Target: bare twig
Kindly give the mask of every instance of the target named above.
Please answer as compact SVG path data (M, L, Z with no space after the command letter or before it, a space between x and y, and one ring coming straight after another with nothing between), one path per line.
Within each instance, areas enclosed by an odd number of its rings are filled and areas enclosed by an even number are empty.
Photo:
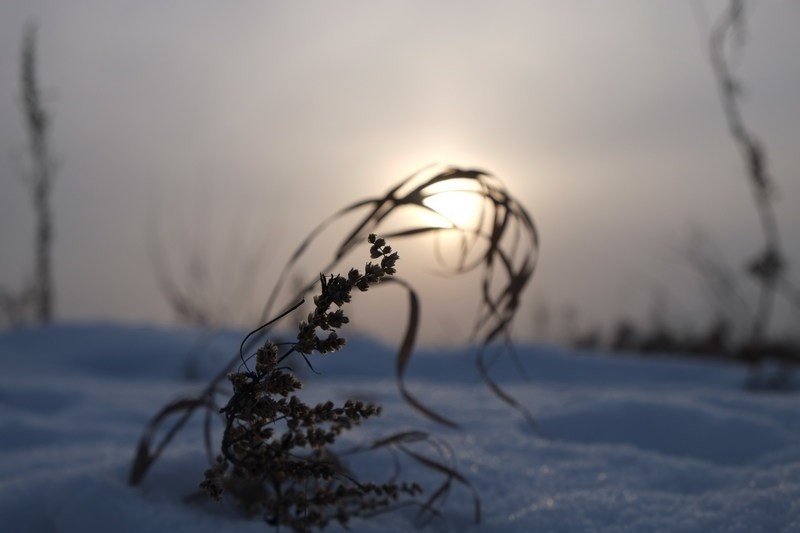
M49 323L53 318L53 292L51 254L53 235L52 209L50 205L54 172L54 165L49 152L48 141L50 120L43 107L36 74L36 28L31 25L26 28L22 53L21 68L21 80L24 109L28 131L30 155L33 167L27 181L31 191L33 205L36 215L35 250L35 280L36 296L35 303L37 319L42 323Z
M709 44L711 62L717 82L723 109L729 130L739 149L745 163L765 242L763 251L748 265L749 274L759 283L761 289L753 319L749 342L753 346L762 343L767 332L774 305L776 292L784 270L784 261L774 206L774 183L768 171L766 154L758 139L744 123L739 104L741 86L730 66L728 54L732 47L743 45L745 37L745 5L743 0L731 0L727 9L720 18L712 31Z

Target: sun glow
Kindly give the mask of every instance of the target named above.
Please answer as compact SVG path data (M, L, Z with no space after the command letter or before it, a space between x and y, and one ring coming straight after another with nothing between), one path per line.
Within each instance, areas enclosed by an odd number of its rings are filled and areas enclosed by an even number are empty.
M477 189L471 184L443 182L426 188L424 192L427 196L422 203L431 210L420 210L420 217L425 224L441 227L450 227L454 225L463 229L473 229L479 222L483 200ZM458 182L467 180L452 180Z

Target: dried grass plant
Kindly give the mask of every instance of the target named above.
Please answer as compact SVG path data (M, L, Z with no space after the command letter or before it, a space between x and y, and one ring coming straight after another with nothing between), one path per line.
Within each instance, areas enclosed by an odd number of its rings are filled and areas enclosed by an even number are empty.
M709 44L709 51L712 67L718 87L722 107L730 133L741 155L762 230L764 242L763 248L747 265L747 273L759 287L759 294L756 304L747 345L755 352L769 342L769 327L777 297L781 296L800 314L800 290L794 281L789 277L787 261L776 212L776 206L778 198L776 181L770 171L766 149L758 137L746 123L741 109L742 83L736 74L732 55L741 52L747 41L747 13L744 0L731 0L712 29Z
M380 262L366 264L363 273L353 267L346 276L320 276L320 291L314 298L314 308L305 321L300 323L296 341L284 349L268 341L256 351L254 370L248 364L253 358L240 353L240 370L227 375L234 391L221 412L225 420L220 453L214 466L208 469L201 487L215 500L230 492L248 514L263 513L268 524L304 531L312 527L326 527L332 520L346 526L354 517L370 516L407 504L419 505L418 521L423 521L436 514L434 504L454 479L469 486L468 482L451 466L409 449L414 441L430 440L426 434L404 432L373 442L369 447L370 452L390 446L446 476L444 482L425 503L414 499L424 489L414 482L399 482L393 479L378 483L358 481L344 466L343 455L331 449L339 435L380 413L380 406L349 399L338 407L331 400L310 407L294 393L303 385L284 362L295 353L308 361L308 356L339 351L347 342L337 331L350 321L344 310L355 290L364 291L393 277L398 256L381 238L370 234L371 258ZM476 498L476 520L480 519L479 504Z
M55 293L53 277L52 254L54 234L52 199L56 165L50 148L51 128L51 117L44 105L37 70L37 31L35 25L29 23L24 33L20 66L20 84L25 124L27 129L30 167L23 175L23 182L28 188L36 223L34 237L34 276L21 290L13 291L0 287L0 322L4 320L13 328L32 321L47 325L53 321Z
M539 246L538 231L529 213L509 192L497 178L481 170L447 167L424 169L403 180L381 196L360 200L340 210L321 222L301 243L290 257L265 305L261 321L273 313L278 296L296 265L304 259L309 249L329 225L349 215L362 215L337 247L330 261L322 270L329 271L347 258L368 233L379 232L388 239L411 239L426 235L455 237L459 240L458 255L449 261L436 249L436 259L447 274L457 276L477 271L479 276L480 311L471 329L472 335L469 340L479 346L475 356L475 363L483 380L498 398L518 410L533 424L533 416L491 377L490 368L493 360L489 358L487 348L494 341L502 341L503 351L494 357L506 355L516 359L511 342L511 327L520 304L522 293L534 273ZM410 282L396 277L392 281L406 292L408 299L408 315L402 340L396 354L396 375L400 391L407 402L424 415L449 427L459 427L456 422L428 408L410 393L405 384L405 374L412 357L420 324L421 296ZM474 195L481 201L475 222L464 227L438 212L426 202L438 195L455 192ZM398 230L388 231L384 230L401 212L428 212L438 215L446 221L446 225L440 226L422 223ZM308 294L316 285L310 282L297 296Z
M482 306L473 326L472 340L478 346L474 362L487 385L498 398L521 412L533 424L531 413L491 378L488 347L497 340L505 348L494 355L515 357L511 344L511 328L523 291L534 272L539 242L536 228L529 214L495 177L481 171L447 167L435 171L427 170L408 177L379 197L361 200L341 209L310 232L289 259L264 307L263 317L273 316L276 303L287 282L323 229L333 221L352 214L363 213L338 246L331 261L319 271L333 272L369 235L380 232L397 213L406 210L435 211L425 201L443 192L442 185L458 185L447 189L476 195L483 204L475 224L465 228L451 220L444 226L422 224L384 233L385 239L402 240L427 235L455 235L460 249L453 266L439 253L436 258L454 276L478 270ZM253 390L261 390L262 397L291 396L293 384L288 368L277 366L292 352L304 358L312 351L323 352L340 348L344 340L335 332L343 315L321 315L315 310L300 328L300 334L287 353L275 360L263 339L275 323L298 309L298 302L247 335L234 359L196 396L177 400L161 409L148 424L138 446L129 477L130 485L139 485L165 448L198 409L204 411L203 440L212 467L205 487L213 493L224 486L223 478L231 465L235 471L244 462L229 439L234 427L242 422L242 410L218 403L218 397L226 392L225 383L233 378L234 396L259 401ZM436 515L436 504L442 501L454 483L465 485L474 492L476 520L480 518L479 501L470 484L454 467L446 445L421 431L401 432L350 451L354 453L389 448L444 476L444 482L420 504L422 520ZM402 288L408 297L407 317L396 355L396 375L401 396L421 414L443 425L457 429L458 423L422 403L406 389L405 374L411 361L420 324L421 297L411 283L392 274L381 276L381 286L393 285ZM328 428L314 434L325 442L365 416L375 414L369 407L323 405L299 415L285 406L267 415L298 426L289 428L287 443L310 442L308 434L300 438L295 430L307 422L315 430L326 423ZM362 504L350 505L358 483L340 491L346 503L344 515L319 511L311 522L300 521L298 526L319 525L346 516L361 516L380 499L382 508L392 508L397 502L394 496L386 501L387 491L410 496L417 491L406 487L370 489ZM288 301L300 301L316 290L315 309L320 308L320 301L330 299L337 307L348 300L330 296L343 286L369 285L354 269L346 276L322 277L304 287ZM223 413L228 440L223 446L222 461L218 461L212 450L212 423L215 413ZM346 484L343 471L305 470L303 476ZM305 490L293 512L305 516L313 502L305 498L312 493ZM438 458L420 453L412 445L422 442L434 447ZM258 354L255 372L248 370L244 353ZM273 509L269 519L292 525L292 520ZM332 330L324 340L311 334L323 325ZM321 500L328 502L330 485L318 485ZM282 383L278 389L264 383L276 375ZM382 240L372 242L373 258L384 244ZM244 418L251 424L252 408ZM235 372L229 377L239 364L246 368ZM376 267L367 266L364 276ZM255 441L267 442L263 434ZM350 421L338 426L339 419Z

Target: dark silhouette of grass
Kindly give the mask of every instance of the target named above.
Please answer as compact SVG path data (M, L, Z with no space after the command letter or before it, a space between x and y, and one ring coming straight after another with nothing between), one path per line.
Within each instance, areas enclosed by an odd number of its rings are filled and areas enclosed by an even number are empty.
M28 136L31 167L22 180L29 189L36 222L34 241L34 278L21 290L15 293L0 287L0 310L6 317L6 321L13 326L23 325L32 316L34 320L42 324L49 324L54 318L54 285L52 271L53 214L51 205L55 166L49 147L50 131L50 118L43 104L37 74L36 28L32 23L25 28L20 65L20 80L23 108Z
M323 221L301 242L288 261L265 305L262 321L273 312L277 297L293 269L304 257L310 246L331 223L353 213L365 213L340 242L331 261L321 270L329 271L349 255L368 232L377 232L400 211L417 210L436 212L425 200L444 193L440 185L451 183L455 186L445 192L458 191L475 195L483 201L476 222L469 227L462 227L449 219L447 227L438 227L424 224L386 233L385 238L394 240L417 237L428 234L455 234L460 240L460 250L454 266L448 267L443 257L437 257L441 265L454 276L480 270L481 310L473 326L471 341L480 344L476 356L476 365L484 381L499 399L518 410L533 424L533 419L529 412L492 379L486 349L494 340L503 340L508 356L515 357L510 342L511 325L519 307L521 295L534 272L539 244L538 233L531 217L522 205L512 197L499 180L484 171L449 167L432 174L422 171L404 179L381 196L358 201L338 211ZM392 282L402 288L408 296L408 316L403 338L396 355L396 374L400 391L407 402L424 415L444 425L458 427L456 422L428 408L412 395L405 386L404 377L412 356L419 327L420 295L408 281L393 277ZM313 289L314 283L305 286L297 297L301 297Z
M789 389L795 387L791 378L792 369L800 364L800 338L777 338L769 330L778 298L782 297L800 315L800 292L789 276L775 208L777 199L775 178L770 174L766 149L744 119L740 106L742 82L736 75L730 57L732 52L741 50L746 43L747 14L744 0L730 0L712 29L709 40L710 60L728 130L741 155L763 235L763 248L743 268L731 266L713 255L708 244L694 240L686 250L685 257L702 281L715 309L705 326L692 331L680 331L662 322L643 326L627 320L620 320L609 335L595 329L583 332L572 340L574 344L586 348L603 348L615 351L686 355L717 358L748 364L751 368L751 375L746 386L757 389ZM740 288L741 279L753 281L759 291L753 303ZM759 367L776 363L778 368L765 377Z
M343 455L330 449L340 435L381 412L379 406L349 399L340 407L329 401L311 407L294 394L302 384L285 362L291 355L300 355L309 363L307 356L338 351L346 344L337 331L350 321L344 311L355 290L363 291L392 279L399 256L380 238L370 234L372 264L368 263L363 272L353 268L345 275L320 276L320 288L314 299L314 309L300 325L297 340L284 349L269 341L248 358L240 351L240 369L228 375L234 393L220 410L225 420L220 453L215 464L207 470L201 487L214 499L220 500L225 493L231 494L248 514L263 513L268 524L305 531L312 527L324 527L334 520L345 526L354 517L372 516L405 505L419 505L418 521L426 521L437 515L436 503L445 496L454 480L471 488L470 483L452 466L435 457L414 450L414 443L425 441L438 444L423 432L402 432L375 441L365 448L348 451L371 452L388 447L444 477L443 483L422 503L414 498L424 489L416 483L390 480L378 484L356 480L341 461ZM476 521L480 521L479 501L475 495ZM252 358L256 363L251 371Z
M529 214L508 192L498 180L485 172L448 167L430 175L418 173L402 181L382 196L355 202L326 219L304 239L289 259L265 305L263 317L271 315L279 294L313 242L330 222L360 210L365 213L336 248L333 259L320 271L329 272L350 255L369 233L373 258L389 255L382 239L375 241L372 236L399 210L410 209L433 211L424 200L445 192L435 188L444 184L467 184L457 189L478 196L483 204L474 226L464 228L451 220L446 227L419 225L389 232L385 237L397 240L412 239L419 236L453 234L459 239L459 254L449 272L455 276L474 271L480 271L481 308L473 326L472 341L477 343L476 364L485 382L498 398L519 411L533 424L533 418L525 408L492 379L486 349L497 340L505 349L497 354L515 357L510 343L511 328L522 294L534 271L539 241L537 231ZM217 491L227 468L214 458L211 431L214 414L227 411L217 401L218 396L225 393L223 384L232 375L239 375L233 387L252 401L253 393L267 376L288 372L287 368L278 366L290 353L298 353L310 364L305 355L314 351L324 352L338 349L343 343L329 317L317 325L318 314L312 313L301 326L297 342L269 368L262 361L261 372L249 370L245 353L251 353L277 321L293 313L311 291L318 291L314 301L317 308L327 299L339 306L348 301L350 296L336 298L330 295L332 285L342 284L361 288L358 271L351 269L347 277L321 277L315 282L304 286L290 301L297 302L248 334L242 342L239 352L197 396L174 401L162 408L149 422L139 442L129 477L130 485L138 485L175 436L198 408L204 412L203 440L211 465L207 490ZM475 519L480 521L480 502L470 482L453 467L453 455L443 443L422 432L401 432L351 451L357 453L388 448L444 476L444 481L420 505L420 521L437 516L436 505L444 499L454 483L466 486L475 496ZM421 414L445 426L458 427L455 422L425 405L407 390L404 379L406 370L411 361L420 324L421 297L409 281L396 277L391 267L391 275L382 276L380 286L392 285L401 287L408 297L408 313L402 338L396 354L396 376L402 397ZM427 442L438 454L438 459L412 449L415 442ZM319 328L333 330L327 339L321 340L308 335ZM374 501L362 507L348 508L347 516L361 516ZM223 463L236 463L240 459L223 453ZM308 422L313 425L325 422L321 415ZM225 428L228 433L234 428L229 415ZM267 392L280 395L289 390L275 389ZM397 501L384 502L387 509L392 508ZM333 515L322 513L326 520L337 519ZM308 524L322 525L325 520L321 519ZM367 264L365 275L376 267ZM441 264L446 266L445 257L438 255ZM354 495L348 488L341 494Z
M761 143L744 121L739 104L741 85L730 66L728 55L730 48L744 45L746 21L744 1L732 0L713 29L709 44L711 63L718 85L721 103L730 133L741 153L761 225L764 238L764 249L748 263L747 272L760 286L760 292L752 322L749 343L752 347L761 344L767 334L773 311L775 298L779 287L784 283L785 261L775 209L775 196L773 179L769 173L767 155Z

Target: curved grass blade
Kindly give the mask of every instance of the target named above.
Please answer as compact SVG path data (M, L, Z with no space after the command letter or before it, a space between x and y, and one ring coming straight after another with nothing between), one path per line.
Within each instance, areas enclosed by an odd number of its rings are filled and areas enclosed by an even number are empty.
M461 185L453 189L477 194L484 198L479 224L472 228L427 226L421 226L385 233L384 238L408 238L454 232L462 237L455 268L449 270L452 275L459 275L481 268L480 287L482 309L475 321L471 341L479 343L482 349L500 336L509 343L511 326L518 310L522 293L534 273L540 238L532 219L526 210L510 195L497 178L481 170L447 167L427 178L421 172L409 176L388 190L383 196L357 201L334 213L314 228L296 249L282 271L274 288L267 300L262 318L269 315L288 274L323 231L338 219L364 209L368 210L348 232L335 251L331 260L321 271L330 271L358 245L368 233L382 233L378 227L401 207L436 212L424 203L426 199L441 193L430 188L449 182L473 184L474 190ZM408 283L402 282L409 295L409 313L404 336L396 356L396 374L401 395L413 407L429 418L450 427L459 427L454 422L426 407L409 392L404 381L405 372L412 356L418 331L420 303L418 295ZM479 374L492 392L502 401L517 409L523 407L490 377L489 371L479 354L477 364ZM313 289L316 282L310 282L294 297L301 297ZM471 261L468 255L482 243L485 248ZM447 269L447 264L437 246L437 262ZM532 420L530 413L522 409L527 419Z
M166 418L174 413L183 413L181 419L184 423L198 407L208 407L208 401L204 398L187 398L175 401L162 408L149 423L139 441L129 477L129 485L138 485L151 465L157 460L163 450L174 437L182 423L178 423L171 428L155 448L151 444L160 425Z
M407 448L400 444L398 448L411 458L430 469L440 472L446 476L446 480L440 487L428 500L424 505L422 509L426 510L433 506L433 504L449 490L452 480L457 481L464 486L469 489L473 497L473 503L475 523L480 523L482 519L482 515L480 498L476 490L466 477L453 468Z
M416 291L406 282L397 278L389 278L385 282L399 284L405 289L409 299L409 314L406 324L406 330L396 356L396 375L401 395L410 405L429 418L439 423L452 428L459 428L458 424L427 407L414 397L408 390L405 384L405 373L414 349L419 322L420 314L419 300Z

